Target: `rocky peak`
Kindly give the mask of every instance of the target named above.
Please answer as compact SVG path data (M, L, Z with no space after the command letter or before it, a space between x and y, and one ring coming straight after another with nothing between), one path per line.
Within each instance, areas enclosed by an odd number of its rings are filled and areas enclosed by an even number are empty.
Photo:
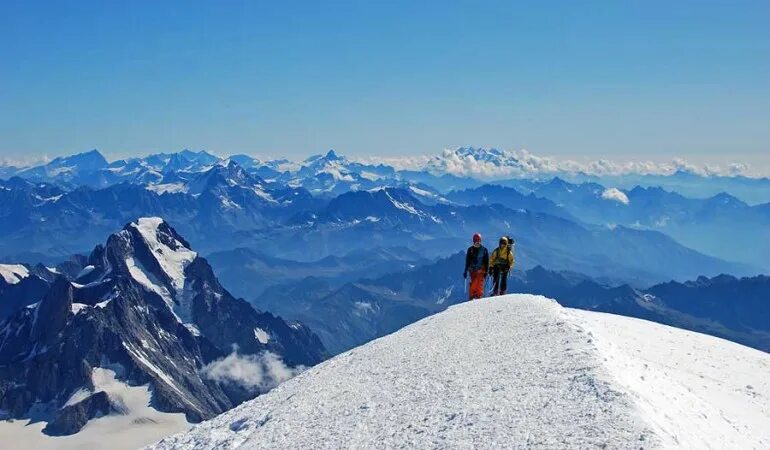
M97 398L92 376L96 368L118 368L119 381L133 385L150 385L151 405L161 411L184 412L192 422L212 417L264 391L208 377L202 370L205 366L222 360L238 348L240 354L258 356L268 351L291 367L314 365L326 357L327 353L317 336L299 324L288 324L279 317L256 311L244 300L235 298L219 284L210 267L170 225L160 218L148 217L135 220L108 238L106 245L96 247L73 283L58 275L39 303L18 309L0 325L0 408L14 418L28 417L32 405L45 405L50 434L74 434L92 418L104 413L121 414L119 409L112 408L109 398ZM67 402L77 392L89 393L80 403Z

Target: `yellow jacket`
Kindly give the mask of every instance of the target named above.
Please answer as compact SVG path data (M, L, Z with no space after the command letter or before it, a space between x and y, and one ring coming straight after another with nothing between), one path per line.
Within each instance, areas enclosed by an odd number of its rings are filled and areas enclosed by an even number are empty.
M507 245L500 247L496 248L492 253L489 259L489 267L490 271L496 266L503 268L508 270L513 269L515 263L515 259L513 247L510 247Z

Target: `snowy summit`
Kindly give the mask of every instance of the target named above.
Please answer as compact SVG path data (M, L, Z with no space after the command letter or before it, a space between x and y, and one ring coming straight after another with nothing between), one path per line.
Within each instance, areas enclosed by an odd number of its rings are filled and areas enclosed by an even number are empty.
M162 440L149 449L261 448L635 448L770 448L770 355L720 339L632 318L562 308L554 301L530 295L512 295L461 304L318 365L268 393L181 434Z

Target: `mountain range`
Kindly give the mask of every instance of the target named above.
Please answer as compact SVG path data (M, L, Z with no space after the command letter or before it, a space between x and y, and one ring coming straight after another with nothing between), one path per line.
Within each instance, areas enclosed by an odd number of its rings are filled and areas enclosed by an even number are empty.
M717 191L706 199L701 192L688 197L669 188L680 186L660 175L656 186L648 180L627 188L630 176L623 178L578 176L574 173L549 172L528 154L468 147L447 151L428 160L421 169L400 170L391 165L354 162L332 151L297 162L285 160L259 160L244 154L221 158L204 151L165 153L109 162L96 150L55 159L45 165L23 168L4 167L0 184L0 225L6 233L17 233L16 242L32 242L31 248L4 243L0 254L8 260L55 261L86 250L112 228L142 215L160 215L179 227L189 224L183 231L204 253L235 248L243 241L261 241L264 229L284 224L293 216L357 198L349 196L334 202L341 195L383 188L404 189L424 205L489 206L496 204L551 215L584 225L616 226L661 231L700 253L751 267L723 271L745 274L768 270L764 247L757 248L747 243L767 243L768 206L770 195L761 198L770 180L698 175L680 170L670 175L671 180L686 179L706 184ZM508 170L493 186L453 169L457 165L486 164ZM225 236L238 236L226 244L208 247L209 239L197 239L204 229L225 228ZM748 203L728 193L735 185L755 193ZM74 237L59 228L70 226L87 231ZM321 250L307 255L317 259L329 255ZM40 233L22 227L40 227ZM511 178L520 171L521 178Z
M763 276L737 278L732 276L700 277L696 281L662 283L646 289L639 289L629 285L607 285L581 273L551 270L538 266L528 270L515 270L508 281L508 292L537 294L555 298L564 306L636 317L725 338L765 351L770 351L770 306L767 300L770 292L770 278ZM465 254L459 253L431 264L368 279L363 279L337 286L316 278L270 288L253 300L255 306L273 311L283 317L300 320L309 324L332 353L338 353L392 332L416 320L443 310L452 305L466 301L467 294L463 278L454 272L463 264Z

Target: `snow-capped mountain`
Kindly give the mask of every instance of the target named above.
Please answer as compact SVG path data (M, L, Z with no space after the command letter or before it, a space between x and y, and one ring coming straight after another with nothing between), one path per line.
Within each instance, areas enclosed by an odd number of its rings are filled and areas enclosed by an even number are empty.
M392 188L352 192L341 195L319 210L294 217L289 223L291 227L273 230L272 237L292 244L280 250L292 255L299 250L311 256L343 253L352 249L383 245L393 242L412 242L411 247L432 256L443 256L467 245L468 236L483 229L494 245L497 237L514 233L521 242L527 257L521 260L530 267L540 264L556 269L582 271L593 276L620 275L618 280L650 284L674 278L689 279L703 274L736 273L744 275L757 273L756 269L738 265L716 269L722 264L715 259L682 247L662 233L625 227L596 226L521 208L511 209L498 204L464 206L449 204L425 205L407 190ZM660 277L653 275L664 259L667 263L667 275ZM521 206L531 206L529 200L521 195ZM295 250L293 245L300 238L304 244ZM509 204L513 206L516 199L511 196ZM639 278L629 277L634 272ZM681 273L677 268L687 269ZM609 259L615 262L608 266Z
M152 394L151 406L159 411L184 413L190 422L210 418L271 387L267 376L259 375L261 368L245 382L230 365L245 357L248 367L260 364L260 354L269 359L265 364L293 367L314 365L325 358L326 351L316 336L300 323L288 323L266 312L258 312L243 300L235 298L219 284L206 260L200 257L180 235L160 218L140 218L109 237L105 245L96 247L74 281L58 275L38 303L19 307L0 324L0 409L6 418L43 420L48 423L44 432L55 435L76 433L90 420L106 414L130 414L120 400L95 388L95 376L107 369L118 382L132 386L147 385ZM31 276L23 266L3 266L3 278L18 284Z
M536 264L604 276L612 260L621 265L618 281L648 283L723 273L746 275L760 273L768 262L761 257L769 222L761 207L752 207L725 193L705 200L685 198L675 193L656 194L660 189L642 188L626 190L593 182L576 184L557 177L549 181L509 180L501 182L502 187L484 186L448 192L414 180L436 181L441 178L422 171L420 177L388 167L355 163L332 151L309 158L299 165L259 161L244 155L220 161L209 153L186 151L116 162L88 179L105 180L106 173L126 175L123 182L99 189L55 185L16 178L0 183L0 230L10 238L0 242L0 255L12 261L50 262L89 250L104 234L139 216L164 216L205 253L243 247L278 253L286 259L312 260L342 254L367 246L396 246L408 241L431 256L447 256L465 242L469 234L481 230L494 235L514 233L530 239ZM505 152L466 148L455 153L482 160L487 164L513 164L513 156ZM678 244L682 243L704 255L713 256L732 263L692 262L696 255ZM658 275L663 252L673 254L673 259L665 258L674 270ZM676 241L637 231L657 231L673 237ZM257 175L262 167L269 171L269 180Z
M440 202L424 203L414 188L386 188L348 192L330 200L315 197L302 188L282 187L281 183L269 183L247 173L235 163L219 164L189 180L180 182L177 193L167 192L160 194L138 185L120 184L97 190L84 187L60 194L36 193L37 185L21 180L0 191L0 197L9 200L0 204L0 231L8 237L0 242L0 256L12 261L53 262L90 249L107 233L140 216L162 216L205 253L241 247L250 248L287 259L309 261L375 247L409 246L427 257L441 257L463 248L469 236L480 230L492 238L513 233L521 240L530 267L540 264L559 270L576 270L595 276L615 275L619 281L650 283L724 273L747 275L757 272L752 268L711 258L682 246L659 232L623 227L594 226L569 219L567 214L553 215L536 211L554 207L530 197L501 194L506 206L496 204L462 205Z
M9 178L15 175L38 181L51 182L70 189L83 185L100 188L123 182L145 185L168 183L175 177L189 179L190 175L208 170L214 164L234 161L251 173L271 182L279 181L295 187L302 186L318 195L340 194L347 191L394 185L400 182L424 183L444 192L476 187L484 180L543 180L559 177L578 183L586 182L599 183L627 190L639 185L645 187L661 187L695 198L713 196L721 192L728 192L751 204L770 202L770 178L752 178L729 172L729 176L711 167L701 170L682 161L658 164L650 162L618 163L602 160L585 163L537 156L525 150L501 150L493 148L459 147L428 157L386 158L364 158L361 162L351 161L333 151L295 162L286 159L262 160L242 154L222 158L203 151L194 152L187 150L171 153L161 153L107 163L104 157L96 150L76 155L58 158L49 163L31 167L0 166L0 178Z
M330 201L320 213L313 213L304 215L294 220L306 220L310 223L353 223L368 222L377 223L381 222L386 226L420 223L441 224L442 220L434 213L433 208L421 203L409 192L403 189L383 188L366 191L356 191L343 194Z
M178 435L160 441L149 449L243 448L526 448L767 448L770 444L770 412L766 400L770 393L770 355L720 339L631 318L566 309L543 297L513 295L462 304L339 356L292 379L271 392Z
M0 230L8 239L0 240L0 255L14 261L53 262L88 250L114 229L140 216L161 216L173 223L200 248L206 251L228 248L229 243L240 238L237 233L246 231L250 232L275 225L303 210L313 209L326 202L311 196L306 190L268 183L247 173L233 162L227 165L217 165L186 180L176 179L174 183L166 183L148 187L123 183L100 189L82 187L72 191L64 191L49 184L36 184L17 177L0 183Z
M516 181L505 182L513 185L536 198L550 200L562 210L584 222L611 225L622 225L633 228L663 231L685 245L707 254L752 265L763 270L770 270L770 264L764 255L770 251L769 218L761 212L761 206L751 206L731 195L722 193L706 198L690 198L656 187L645 188L637 186L627 191L594 183L570 183L558 177L546 182ZM470 196L467 201L482 205L483 191L475 190L482 195Z
M95 173L108 166L108 162L97 149L86 152L64 157L58 157L44 165L20 170L16 175L35 181L50 181L54 180L61 183L74 185L85 184L90 184L87 179Z
M536 212L546 213L558 217L573 218L573 216L565 209L557 205L548 198L536 196L532 193L525 196L513 188L497 185L486 184L475 188L449 192L446 196L447 199L462 205L484 205L499 204L514 209L525 209Z
M396 171L391 167L383 165L375 166L352 162L343 156L336 154L334 150L330 150L324 155L315 155L305 159L296 170L291 172L291 178L287 181L290 186L301 186L318 195L323 194L334 194L338 195L350 191L365 190L396 183Z

